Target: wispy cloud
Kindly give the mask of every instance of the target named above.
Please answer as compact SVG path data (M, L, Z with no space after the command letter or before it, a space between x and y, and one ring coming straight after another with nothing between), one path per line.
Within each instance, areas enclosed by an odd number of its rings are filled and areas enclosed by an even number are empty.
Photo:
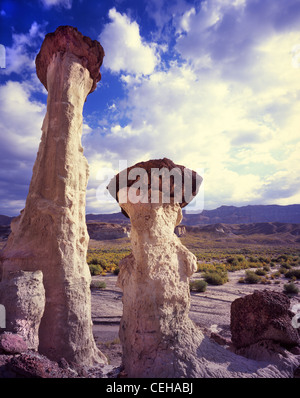
M55 6L59 6L63 7L67 9L71 9L72 7L72 0L41 0L43 4L46 8L49 8Z
M24 79L31 73L35 72L35 57L38 50L43 40L45 35L45 31L46 23L42 24L38 24L37 22L33 22L30 28L28 33L18 33L14 32L12 35L12 47L6 47L6 68L1 72L4 74L9 75L12 73L16 73L20 75Z

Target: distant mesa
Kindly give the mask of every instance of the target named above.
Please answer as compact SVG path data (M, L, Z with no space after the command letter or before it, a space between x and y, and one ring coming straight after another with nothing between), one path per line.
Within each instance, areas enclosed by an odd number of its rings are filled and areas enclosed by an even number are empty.
M258 205L241 207L229 206L222 206L213 210L205 210L199 214L190 214L183 211L183 220L180 226L176 227L175 232L178 236L183 236L188 232L212 234L216 237L241 236L267 235L272 236L279 234L284 238L285 236L290 241L300 242L300 205L290 205L286 206L270 205ZM99 240L116 239L128 236L130 232L130 220L121 212L109 214L87 214L86 219L88 231L91 239ZM10 223L14 217L9 217L4 215L0 215L0 241L6 240L10 232Z
M123 225L111 223L88 221L87 226L88 232L90 239L97 240L112 240L116 239L125 238L130 235L130 225Z

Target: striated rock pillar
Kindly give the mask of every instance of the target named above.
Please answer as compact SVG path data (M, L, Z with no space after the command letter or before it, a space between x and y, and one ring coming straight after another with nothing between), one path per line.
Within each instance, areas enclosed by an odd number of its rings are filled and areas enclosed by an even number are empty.
M118 276L118 285L123 291L123 314L121 322L119 335L123 348L123 364L129 377L164 377L187 376L181 366L186 367L186 358L190 341L195 333L195 326L189 318L190 297L189 290L189 278L197 270L196 257L184 247L174 233L174 228L181 219L181 207L177 204L172 205L162 204L128 204L122 206L130 216L132 228L131 233L132 254L120 262L120 272Z
M120 272L118 278L118 285L123 291L123 314L121 322L119 335L123 348L123 364L129 377L184 377L192 373L196 375L192 361L187 362L191 347L195 347L200 342L193 323L189 318L190 297L189 286L189 278L197 270L196 257L183 245L175 234L174 229L182 220L181 206L188 204L183 197L182 186L178 186L181 203L175 202L176 190L173 180L178 184L183 181L183 168L166 159L161 159L138 164L130 169L141 168L147 170L147 175L151 180L151 169L164 169L167 173L171 170L176 168L179 179L174 175L169 182L165 181L170 191L170 199L159 196L155 203L151 203L151 193L154 189L153 179L160 180L157 173L152 174L152 181L146 184L145 189L139 186L140 201L130 200L130 184L137 182L128 180L128 184L122 187L120 175L113 179L108 188L111 193L121 203L121 196L128 201L120 204L124 214L130 217L131 225L131 238L132 254L120 262ZM197 192L202 179L193 172L191 176L193 184L190 198ZM162 192L163 181L157 183L158 192ZM113 191L115 186L116 196ZM144 179L139 177L138 181Z
M69 361L88 364L107 361L96 347L92 333L90 285L90 274L86 259L89 238L85 220L85 198L88 175L88 166L81 143L83 106L88 94L96 88L96 84L101 78L99 70L103 60L104 52L100 44L83 35L75 28L68 26L61 26L53 33L47 34L36 60L37 75L48 91L47 111L42 128L42 136L33 173L25 208L12 224L12 231L2 255L2 265L3 279L7 279L10 272L19 270L28 271L42 270L46 299L45 308L39 330L39 351L52 359L57 360L63 357Z

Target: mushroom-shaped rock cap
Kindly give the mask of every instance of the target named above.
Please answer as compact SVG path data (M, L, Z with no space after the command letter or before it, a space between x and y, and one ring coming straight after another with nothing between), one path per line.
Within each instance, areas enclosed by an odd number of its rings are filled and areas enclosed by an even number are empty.
M80 58L85 58L85 67L89 70L91 78L93 79L93 84L90 93L94 91L97 83L101 80L100 67L102 64L104 56L104 50L99 42L81 34L77 29L71 26L60 26L52 33L48 33L45 37L40 50L36 58L36 71L38 77L47 90L47 68L53 57L53 54L58 53L70 52Z
M168 191L166 197L170 199L169 203L173 202L177 202L182 208L192 201L198 192L203 179L195 172L181 165L175 164L172 160L165 158L162 159L155 159L144 162L140 162L122 171L112 178L107 188L110 194L119 202L119 191L123 188L129 188L142 179L149 194L148 197L150 202L151 192L153 189L158 191L164 193L164 189ZM138 169L144 169L147 177L145 182ZM129 218L129 217L125 210L121 207L122 213Z

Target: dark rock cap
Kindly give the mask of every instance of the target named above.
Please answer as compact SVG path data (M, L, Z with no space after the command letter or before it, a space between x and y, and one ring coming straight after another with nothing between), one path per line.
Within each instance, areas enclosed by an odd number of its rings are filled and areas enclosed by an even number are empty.
M101 80L100 67L102 65L103 59L105 54L103 48L99 42L81 34L75 27L69 26L59 26L53 33L49 33L46 35L35 61L37 75L40 80L47 90L47 68L54 54L59 52L63 53L68 51L74 54L80 58L85 58L86 62L86 67L89 71L90 75L93 80L93 85L90 91L90 93L94 91L98 82Z
M165 169L169 171L175 169L181 179L181 199L179 203L182 208L192 201L198 192L203 179L195 172L181 165L175 164L172 160L165 158L162 159L155 159L144 162L140 162L122 171L112 178L107 188L111 195L119 202L118 197L118 193L120 189L120 180L122 175L122 181L125 180L128 188L130 187L139 180L139 176L134 179L129 179L128 176L131 170L135 168L140 168L146 170L148 177L148 191L151 191L151 170L156 169L160 170ZM174 183L174 178L171 174L170 183L170 200L174 199L176 187ZM184 179L189 179L190 192L185 192L184 188L186 180ZM159 191L162 191L162 177L159 180ZM129 218L129 217L125 210L122 208L122 213Z

